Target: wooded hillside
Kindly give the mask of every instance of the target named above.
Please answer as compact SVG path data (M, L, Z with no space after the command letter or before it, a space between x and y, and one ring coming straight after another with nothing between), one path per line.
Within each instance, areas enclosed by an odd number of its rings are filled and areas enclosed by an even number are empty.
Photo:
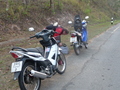
M120 18L119 13L120 15L120 0L81 0L0 0L0 37L0 41L3 41L8 39L4 36L8 33L16 33L16 29L19 32L24 31L28 29L28 27L33 26L37 29L40 29L53 22L57 21L61 24L65 26L66 25L68 20L73 20L75 14L80 14L83 19L85 17L83 16L89 15L90 17L90 21L93 23L99 23L109 21L111 17L114 17L116 19Z

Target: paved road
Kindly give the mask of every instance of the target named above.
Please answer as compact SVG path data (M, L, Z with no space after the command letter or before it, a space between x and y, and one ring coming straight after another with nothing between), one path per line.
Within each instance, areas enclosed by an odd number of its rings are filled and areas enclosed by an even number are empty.
M42 83L41 90L120 90L120 47L120 24L117 24L102 34L91 40L89 44L89 47L90 48L86 49L83 48L80 55L78 56L76 56L73 52L71 55L67 56L67 68L66 72L62 75L60 75L58 74L49 79L43 80Z

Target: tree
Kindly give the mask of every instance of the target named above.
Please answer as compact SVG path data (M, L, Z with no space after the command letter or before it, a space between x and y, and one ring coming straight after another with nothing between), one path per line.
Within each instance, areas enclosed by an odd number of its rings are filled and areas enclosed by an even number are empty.
M50 7L52 10L53 12L54 10L54 4L53 0L50 0Z

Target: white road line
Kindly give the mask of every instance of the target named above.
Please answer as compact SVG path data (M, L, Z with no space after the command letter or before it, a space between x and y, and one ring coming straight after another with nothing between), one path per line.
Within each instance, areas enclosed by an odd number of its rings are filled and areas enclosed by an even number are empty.
M114 29L112 33L113 33L120 27L116 27L118 28Z

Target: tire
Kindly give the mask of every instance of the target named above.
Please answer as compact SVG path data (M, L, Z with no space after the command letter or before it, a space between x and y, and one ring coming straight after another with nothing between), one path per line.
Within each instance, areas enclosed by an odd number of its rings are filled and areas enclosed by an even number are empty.
M87 50L88 48L88 43L85 43L84 45Z
M74 43L73 47L76 55L79 55L80 53L80 48L78 44L79 43Z
M65 56L61 51L60 54L58 57L57 63L57 67L56 71L60 74L63 74L64 73L66 69L66 65L67 65Z
M18 78L18 82L21 90L39 90L41 85L41 79L39 78L35 78L37 77L30 76L30 71L35 68L33 63L29 62L26 62L23 67L21 72Z

